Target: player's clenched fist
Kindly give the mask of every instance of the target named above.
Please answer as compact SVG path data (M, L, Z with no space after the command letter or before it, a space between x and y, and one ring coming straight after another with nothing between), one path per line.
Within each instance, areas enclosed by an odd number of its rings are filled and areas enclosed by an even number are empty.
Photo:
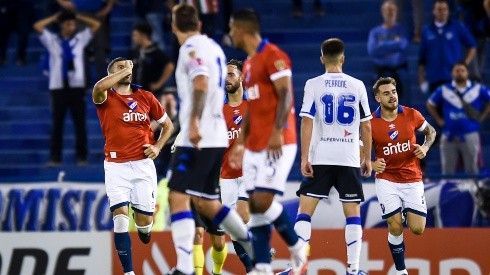
M150 144L144 144L143 147L145 148L144 152L145 156L152 159L153 160L157 158L159 154L160 150L157 146Z
M375 161L372 161L372 168L375 173L380 173L384 172L384 171L386 167L386 163L384 159L383 158L379 158Z
M428 147L424 145L414 144L414 146L416 149L414 151L415 156L420 159L423 159L426 155L427 152L429 148Z

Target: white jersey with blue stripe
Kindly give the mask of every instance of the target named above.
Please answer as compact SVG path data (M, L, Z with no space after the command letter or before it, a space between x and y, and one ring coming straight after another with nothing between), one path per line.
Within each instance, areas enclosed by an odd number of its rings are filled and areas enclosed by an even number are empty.
M360 122L366 121L372 118L369 106L366 89L362 81L343 73L325 73L306 82L304 90L304 97L300 116L313 119L313 131L310 145L309 160L312 165L334 165L354 167L360 167L359 135L360 127Z
M226 58L220 46L213 40L204 35L194 35L187 39L180 49L175 75L180 103L179 119L181 128L179 137L176 141L176 146L185 147L191 147L192 145L189 139L189 123L192 110L194 88L193 83L193 79L198 76L206 76L208 79L208 86L205 98L204 108L200 123L200 131L202 138L198 147L205 148L228 147L227 128L223 113L223 104L225 97L225 80L227 72L226 62Z

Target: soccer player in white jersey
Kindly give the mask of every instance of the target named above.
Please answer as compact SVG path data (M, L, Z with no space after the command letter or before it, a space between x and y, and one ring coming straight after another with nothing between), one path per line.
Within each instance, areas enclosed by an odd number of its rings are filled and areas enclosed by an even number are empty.
M106 157L104 163L106 192L109 200L114 222L114 241L125 275L134 275L132 263L131 241L128 232L129 225L128 206L130 202L134 212L134 218L140 240L146 244L150 242L150 234L153 222L153 214L155 210L155 196L157 189L157 176L155 166L153 162L173 132L173 125L167 114L153 94L131 84L133 66L131 61L120 57L110 62L108 66L108 75L97 82L93 89L93 98L105 140L104 152ZM151 118L163 126L159 139L156 143L150 126Z
M199 32L200 26L197 11L191 4L179 4L172 9L172 29L180 44L179 56L176 69L176 80L181 106L179 117L181 128L180 136L176 143L176 148L172 162L172 174L169 180L169 203L171 215L171 228L173 240L177 255L177 266L168 274L192 274L194 270L192 251L195 232L195 225L190 206L191 197L196 209L204 216L227 231L233 238L241 243L251 253L250 239L247 228L235 210L222 206L219 200L219 177L223 155L228 144L226 123L223 114L223 105L225 93L225 80L227 72L225 56L221 48L216 42Z
M371 176L371 117L366 89L362 82L342 72L342 66L344 62L344 43L339 39L333 38L322 42L320 62L325 66L325 73L306 82L304 90L304 98L300 115L302 119L301 126L301 172L305 178L297 192L300 202L295 228L300 238L308 242L311 235L311 218L319 201L328 198L330 189L334 187L339 193L346 219L345 236L347 248L347 274L363 274L359 269L359 263L362 235L362 230L360 214L360 204L364 199L361 180L361 172L364 177ZM359 133L363 143L364 156L360 161Z

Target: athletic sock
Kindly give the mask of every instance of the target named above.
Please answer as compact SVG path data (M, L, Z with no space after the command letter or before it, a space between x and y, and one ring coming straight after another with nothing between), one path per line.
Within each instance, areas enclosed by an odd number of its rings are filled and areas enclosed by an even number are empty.
M361 217L350 217L346 219L345 235L345 239L347 247L347 272L350 274L357 274L359 270L359 263L360 255L362 244L362 234Z
M405 249L403 237L403 233L399 236L395 236L390 233L388 235L388 242L390 250L393 260L395 264L396 270L404 270L406 269L405 262Z
M195 275L203 275L203 271L204 267L205 259L203 248L203 246L201 245L194 245L193 248L193 255L194 267Z
M172 237L177 256L177 263L176 268L180 271L187 274L191 274L194 272L194 268L192 252L193 248L193 241L195 233L195 223L193 217L192 212L188 211L185 211L176 213L171 216L171 227Z
M213 260L214 265L213 268L213 273L216 274L221 274L222 272L223 266L227 257L228 251L226 244L225 245L223 249L224 250L218 251L214 249L214 246L211 251L211 255Z

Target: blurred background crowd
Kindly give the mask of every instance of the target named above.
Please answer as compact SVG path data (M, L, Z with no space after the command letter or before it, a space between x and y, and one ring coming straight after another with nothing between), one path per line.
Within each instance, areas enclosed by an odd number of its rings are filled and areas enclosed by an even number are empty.
M250 7L256 9L262 17L262 32L264 37L280 45L292 59L296 109L302 101L304 82L323 71L319 58L321 41L336 36L346 42L346 57L345 72L364 81L370 96L374 80L380 76L391 76L397 80L401 104L419 109L438 128L439 138L424 164L426 176L432 180L447 177L470 178L485 178L489 175L490 151L490 124L485 119L490 111L490 94L486 87L489 82L488 41L490 37L490 0L409 1L351 0L233 0L189 0L199 9L203 32L221 44L228 58L245 59L245 54L232 48L228 25L231 12L237 8ZM164 0L0 0L0 85L4 91L0 103L0 174L6 182L55 180L60 174L68 180L103 182L103 139L90 95L92 84L107 74L106 68L109 61L117 56L131 57L135 65L133 73L134 82L155 93L177 126L178 102L174 79L174 70L179 46L171 31L171 8L179 1ZM170 156L170 145L157 160L159 176L164 178ZM298 160L291 171L290 180L300 180ZM464 109L465 116L461 118L454 115L454 108ZM447 95L447 89L459 91L457 98ZM375 101L371 98L371 109L376 109Z

